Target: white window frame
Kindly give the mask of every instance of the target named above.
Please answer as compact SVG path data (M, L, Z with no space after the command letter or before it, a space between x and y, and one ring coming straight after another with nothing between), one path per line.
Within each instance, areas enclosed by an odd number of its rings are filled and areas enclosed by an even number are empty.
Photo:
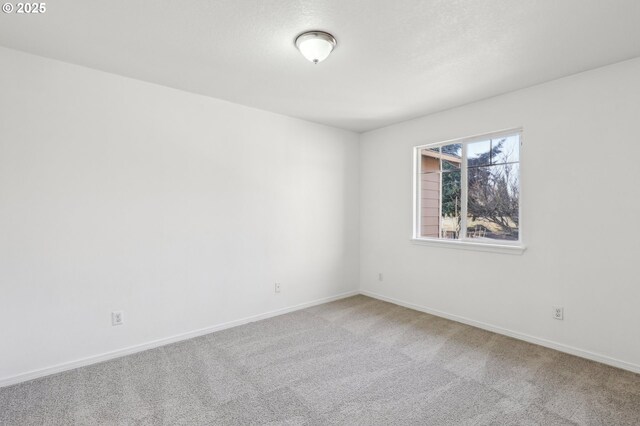
M523 242L522 227L522 164L523 128L514 128L484 134L416 146L413 149L413 234L411 240L416 244L453 248L513 254L522 254L526 248ZM519 174L518 178L519 186L519 218L518 241L479 242L466 237L467 225L467 180L466 149L462 149L461 186L461 219L460 234L458 239L446 239L421 236L421 183L420 179L421 163L421 151L426 148L433 148L453 144L459 144L466 145L471 143L513 135L519 134Z

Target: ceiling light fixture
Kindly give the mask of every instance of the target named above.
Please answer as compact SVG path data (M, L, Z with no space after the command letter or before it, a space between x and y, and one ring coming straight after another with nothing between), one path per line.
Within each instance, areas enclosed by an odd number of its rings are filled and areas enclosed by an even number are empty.
M321 31L310 31L299 35L295 41L295 45L304 57L315 64L319 63L326 59L335 47L337 43L335 38L331 34Z

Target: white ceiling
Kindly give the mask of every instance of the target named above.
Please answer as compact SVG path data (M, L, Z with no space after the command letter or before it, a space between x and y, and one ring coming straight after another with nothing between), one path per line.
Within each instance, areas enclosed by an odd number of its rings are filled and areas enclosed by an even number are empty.
M636 0L303 0L147 0L58 0L48 2L46 14L34 16L0 14L0 45L77 64L351 130L364 131L626 59L640 56L640 1ZM313 29L325 30L337 37L338 47L325 62L315 66L304 59L294 47L294 39L300 32Z

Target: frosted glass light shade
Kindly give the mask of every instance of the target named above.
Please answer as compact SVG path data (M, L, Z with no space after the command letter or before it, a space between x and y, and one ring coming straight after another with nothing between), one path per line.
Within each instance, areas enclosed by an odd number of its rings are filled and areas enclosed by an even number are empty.
M327 58L336 45L336 40L332 35L325 32L317 31L310 31L302 34L296 38L295 44L304 57L315 64L321 62Z

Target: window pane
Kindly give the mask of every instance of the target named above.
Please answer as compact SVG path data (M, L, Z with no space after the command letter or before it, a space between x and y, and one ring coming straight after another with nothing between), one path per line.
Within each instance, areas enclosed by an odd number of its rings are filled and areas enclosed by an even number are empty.
M459 238L460 224L461 200L461 173L458 169L454 171L446 171L442 173L441 198L441 221L440 238L455 239Z
M467 237L503 240L518 240L519 236L519 165L515 163L471 168L468 169L468 192ZM512 151L509 155L514 155Z
M511 136L497 139L493 139L491 142L492 147L491 164L495 165L499 164L519 162L519 135L513 135Z
M421 149L420 176L420 235L424 237L438 238L440 231L439 217L440 215L440 180L441 158L440 147Z
M421 237L440 238L458 238L460 222L461 194L461 162L462 144L453 144L434 148L426 148L421 150L420 169L420 233Z
M462 144L451 144L447 145L444 145L441 147L441 151L445 159L456 161L456 159L460 159L462 155Z
M485 166L491 164L491 143L491 140L481 141L467 144L467 162L469 167Z
M441 147L442 151L442 171L456 171L460 170L462 160L461 156L462 152L462 144L449 144Z

